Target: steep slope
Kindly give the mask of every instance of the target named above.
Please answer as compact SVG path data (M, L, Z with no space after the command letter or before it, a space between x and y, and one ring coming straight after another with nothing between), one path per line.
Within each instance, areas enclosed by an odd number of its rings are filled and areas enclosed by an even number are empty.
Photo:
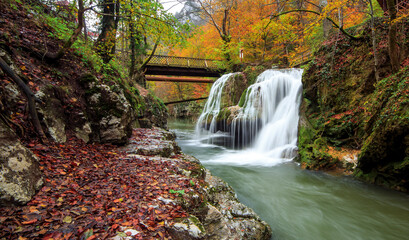
M381 18L376 20L377 53L379 57L379 82L375 80L373 51L370 38L370 27L366 24L348 30L363 34L363 41L352 41L337 33L333 34L314 55L313 59L308 65L303 77L304 93L304 100L301 107L302 117L300 124L299 144L300 154L299 160L303 166L309 169L324 169L344 172L373 183L390 187L403 191L408 191L409 187L407 182L409 170L407 166L409 151L407 124L409 120L407 114L408 100L408 66L409 62L408 55L409 51L408 30L409 22L406 18L399 23L399 38L402 65L399 73L392 75L387 46L387 26Z
M9 150L1 152L0 164L4 170L0 172L1 185L0 202L9 203L15 201L20 204L27 202L39 187L40 177L34 177L30 183L25 182L31 178L20 179L21 171L38 165L32 153L19 143L20 141L27 146L29 142L49 141L63 143L73 136L87 142L97 142L121 145L126 144L135 126L150 127L155 126L166 128L167 110L160 100L137 85L128 81L119 71L120 66L115 60L105 65L91 49L92 42L79 39L63 58L55 62L46 62L40 53L55 52L63 45L64 40L71 32L70 27L76 23L69 20L72 15L60 14L36 1L4 1L0 2L0 56L2 60L2 67L9 68L8 72L0 70L0 105L1 137L0 148ZM35 108L31 108L28 99L21 86L26 87L35 100ZM35 124L33 115L29 113L34 109L38 113L39 125ZM13 74L22 80L22 84L18 85ZM43 130L46 139L40 135ZM30 172L39 175L37 170ZM20 189L15 186L28 186ZM27 161L24 168L22 161ZM10 145L10 141L16 143ZM15 162L16 156L19 162Z

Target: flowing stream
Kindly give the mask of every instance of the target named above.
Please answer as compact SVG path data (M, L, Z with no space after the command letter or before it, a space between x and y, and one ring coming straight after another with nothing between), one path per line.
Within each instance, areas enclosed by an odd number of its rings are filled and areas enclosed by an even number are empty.
M193 123L177 121L170 121L169 126L177 135L177 140L183 151L198 158L213 173L228 182L235 190L240 201L254 209L262 219L269 223L273 231L273 239L378 239L409 239L409 196L356 181L350 178L330 176L324 173L301 170L298 164L292 161L295 155L297 139L298 110L302 87L301 82L302 70L295 69L267 70L258 77L255 84L248 88L243 106L230 124L227 139L232 142L232 149L215 145L212 139L224 134L218 132L216 117L220 110L221 90L232 73L221 77L213 86L207 103L195 127ZM235 142L245 141L236 138L251 138L250 145L243 149L235 149ZM205 130L201 129L205 125Z
M169 128L177 134L177 140L183 151L198 158L213 174L220 177L230 184L236 192L240 201L255 210L257 214L271 226L273 231L273 239L284 240L378 240L398 240L409 239L409 196L405 194L363 183L344 177L334 177L321 172L302 170L296 163L289 161L269 167L263 166L240 165L225 163L219 163L215 160L222 156L238 156L242 150L231 150L219 146L203 143L195 139L195 123L178 120L169 121Z

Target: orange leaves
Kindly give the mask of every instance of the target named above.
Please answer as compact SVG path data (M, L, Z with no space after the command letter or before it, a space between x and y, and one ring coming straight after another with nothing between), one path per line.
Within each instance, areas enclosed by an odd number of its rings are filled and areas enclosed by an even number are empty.
M45 185L26 207L0 208L3 214L0 218L0 238L18 239L19 235L28 239L109 239L125 229L135 229L138 233L133 238L142 239L169 238L164 222L175 218L186 217L187 213L180 206L176 205L174 200L178 195L169 193L169 189L180 189L187 193L192 191L192 186L185 176L178 176L177 173L182 166L175 166L179 164L190 164L186 162L176 163L149 160L149 157L126 157L113 146L97 144L88 145L79 140L70 139L64 144L51 144L46 147L38 144L26 144L40 158L39 162L43 169ZM153 141L146 136L148 130L140 129L134 131L133 142L146 142ZM14 232L16 228L22 229L19 233Z
M37 219L34 219L30 220L22 222L23 225L27 225L36 223L38 220Z

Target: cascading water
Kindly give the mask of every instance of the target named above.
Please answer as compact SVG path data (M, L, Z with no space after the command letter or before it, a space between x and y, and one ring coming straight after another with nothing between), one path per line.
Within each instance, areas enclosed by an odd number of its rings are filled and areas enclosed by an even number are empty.
M221 156L211 161L217 163L248 164L251 165L266 165L271 166L285 161L289 161L295 156L294 151L297 147L297 129L299 117L299 107L301 99L302 85L301 81L302 73L302 69L285 69L281 70L268 70L259 75L255 84L251 85L247 90L244 104L229 126L228 132L233 146L241 145L250 141L251 147L228 156ZM196 126L196 133L203 136L203 132L201 128L209 124L209 118L211 117L210 125L207 132L209 139L216 131L216 118L220 110L220 97L224 86L230 75L223 75L213 86L208 100Z
M199 138L204 135L209 143L214 143L213 140L220 135L215 134L217 130L217 124L216 120L219 113L221 109L221 100L224 86L229 79L235 73L230 73L224 75L215 82L212 87L207 101L205 105L201 115L198 120L196 127L196 134Z

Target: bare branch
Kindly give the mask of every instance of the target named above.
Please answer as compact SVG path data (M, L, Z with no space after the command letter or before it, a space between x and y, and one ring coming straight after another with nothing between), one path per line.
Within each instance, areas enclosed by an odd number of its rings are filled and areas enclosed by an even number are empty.
M352 35L347 32L333 20L331 18L327 17L324 17L331 22L334 27L339 29L342 33L348 37L353 40L362 40L362 37L356 37ZM280 13L276 15L271 16L271 18L275 18L280 16L283 15L295 12L305 12L312 13L317 15L322 16L322 13L317 12L312 10L302 9L293 9L295 10L291 10Z

